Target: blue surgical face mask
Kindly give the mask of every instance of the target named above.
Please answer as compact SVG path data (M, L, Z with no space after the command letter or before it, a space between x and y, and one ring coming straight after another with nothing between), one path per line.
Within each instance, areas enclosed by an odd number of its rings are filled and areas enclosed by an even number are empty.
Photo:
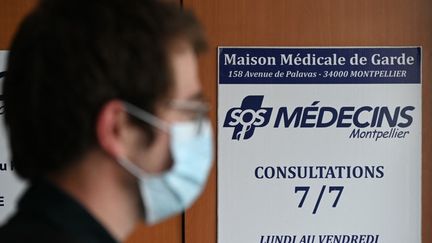
M170 135L170 148L174 162L172 167L166 172L156 175L149 174L144 171L125 157L117 158L118 163L137 178L141 196L145 212L144 219L146 223L151 224L157 223L164 219L182 212L193 204L202 191L206 183L209 172L211 168L213 156L213 141L211 125L208 119L202 119L198 122L195 120L184 122L177 122L172 124L168 124L151 114L131 104L124 102L125 107L127 112L133 116L169 133Z

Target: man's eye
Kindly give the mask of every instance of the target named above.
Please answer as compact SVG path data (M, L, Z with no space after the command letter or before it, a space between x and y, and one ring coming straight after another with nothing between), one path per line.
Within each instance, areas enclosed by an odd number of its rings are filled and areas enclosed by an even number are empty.
M196 119L199 117L199 116L198 112L189 110L183 110L182 112L184 117L187 119L191 120Z

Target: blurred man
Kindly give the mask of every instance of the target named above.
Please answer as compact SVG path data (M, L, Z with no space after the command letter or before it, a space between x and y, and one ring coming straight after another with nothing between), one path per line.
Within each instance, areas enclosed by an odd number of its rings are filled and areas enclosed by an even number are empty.
M212 136L210 124L206 118L207 106L204 102L198 75L196 55L202 50L205 44L200 26L193 16L175 6L149 0L44 0L22 23L12 44L4 86L5 121L9 132L12 157L17 173L32 185L18 203L18 211L0 231L0 242L117 242L125 240L140 219L153 224L181 212L192 204L205 184L212 160Z

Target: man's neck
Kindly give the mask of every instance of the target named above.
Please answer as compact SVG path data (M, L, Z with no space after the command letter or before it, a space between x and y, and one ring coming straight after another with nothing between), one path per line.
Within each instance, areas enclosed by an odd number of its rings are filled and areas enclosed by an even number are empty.
M131 232L138 221L139 209L140 211L139 201L135 179L129 175L116 163L109 157L99 152L90 153L73 167L69 168L62 173L50 177L51 181L82 204L85 209L118 241L124 241Z

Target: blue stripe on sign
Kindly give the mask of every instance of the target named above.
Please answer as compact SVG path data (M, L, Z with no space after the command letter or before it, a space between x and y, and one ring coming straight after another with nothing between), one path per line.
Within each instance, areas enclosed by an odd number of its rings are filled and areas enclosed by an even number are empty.
M374 84L421 83L421 47L369 48L293 48L221 47L218 54L219 84L226 84Z

